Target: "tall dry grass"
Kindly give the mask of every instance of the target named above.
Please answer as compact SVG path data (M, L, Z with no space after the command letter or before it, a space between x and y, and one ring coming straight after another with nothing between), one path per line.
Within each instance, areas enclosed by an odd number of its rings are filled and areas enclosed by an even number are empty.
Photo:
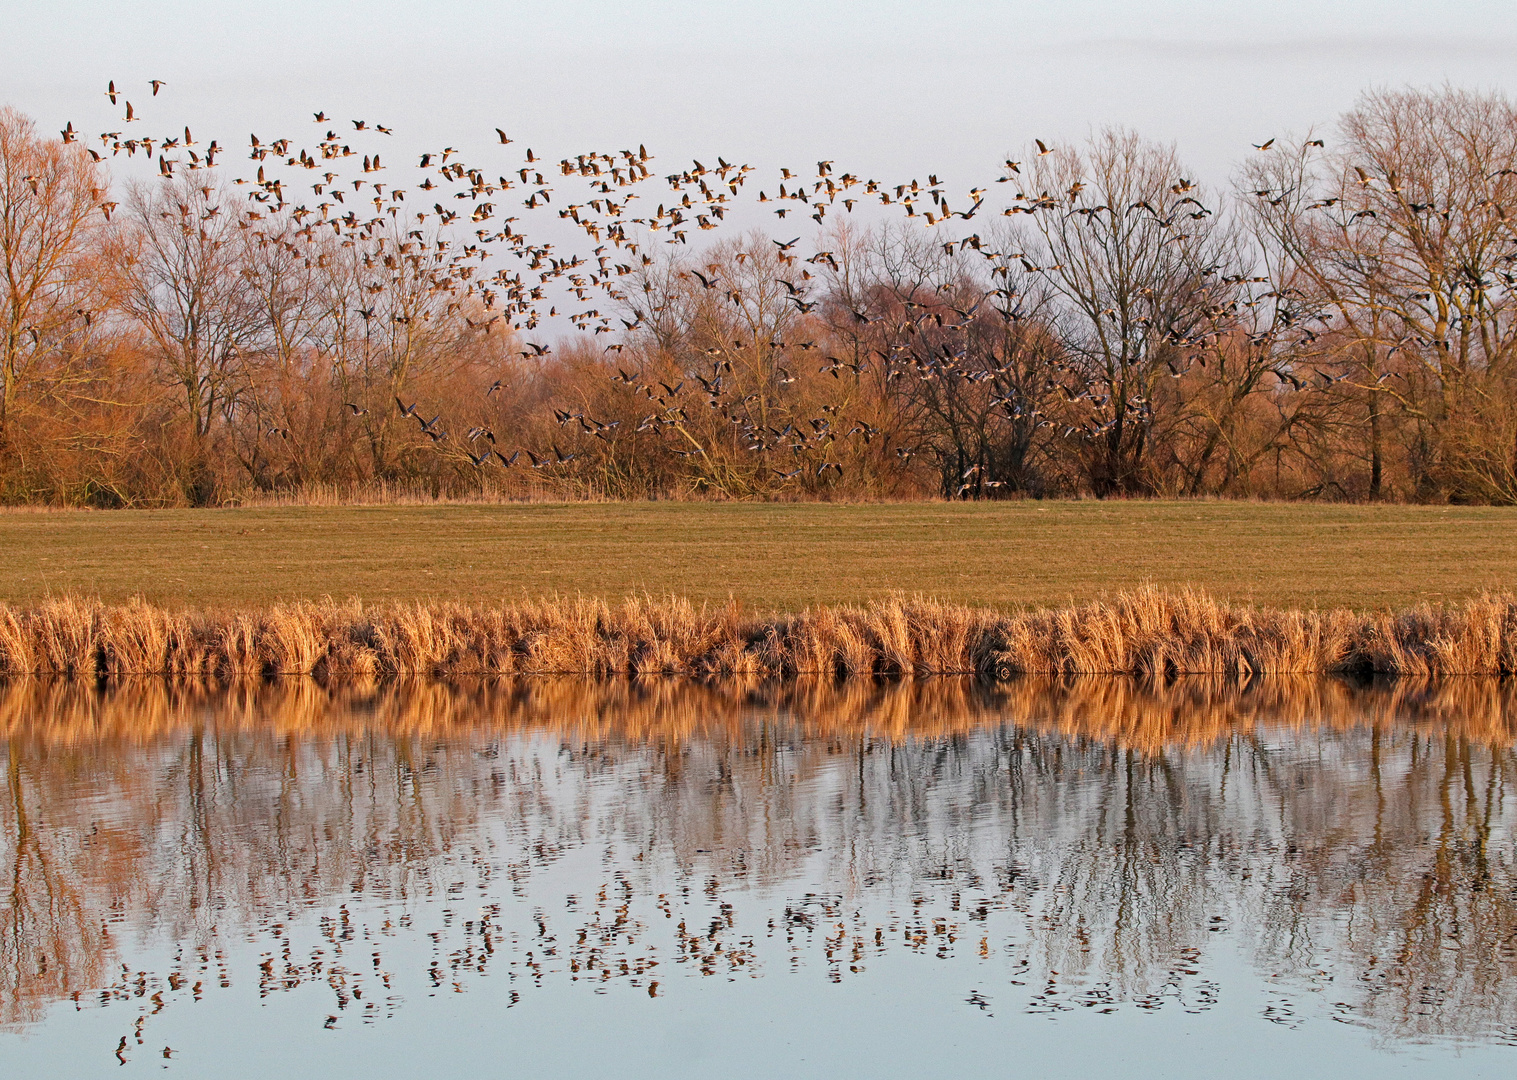
M1201 593L1144 589L1082 606L1007 614L915 598L809 610L799 615L757 618L734 607L697 606L683 599L631 598L617 605L591 599L518 601L497 606L446 603L367 606L357 601L285 604L254 611L171 610L139 602L113 607L80 597L53 599L25 609L0 604L0 676L45 675L100 677L147 675L232 679L287 674L358 680L384 677L543 674L776 678L972 674L1004 678L1017 674L1121 674L1161 680L1194 673L1244 678L1261 674L1506 675L1517 671L1517 597L1488 595L1454 607L1423 607L1397 614L1273 610L1218 602Z

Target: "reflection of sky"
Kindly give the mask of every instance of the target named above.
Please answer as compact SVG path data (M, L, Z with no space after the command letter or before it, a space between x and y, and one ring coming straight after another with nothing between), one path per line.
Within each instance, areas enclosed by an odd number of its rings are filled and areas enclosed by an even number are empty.
M1220 181L1254 141L1331 122L1364 87L1442 83L1512 89L1517 82L1517 38L1505 0L1443 5L1361 0L1329 5L1301 0L1261 4L1072 2L823 3L777 0L732 2L352 3L311 0L206 5L184 1L122 5L71 0L25 5L8 0L6 63L0 66L0 100L17 105L53 129L69 119L88 132L110 115L100 94L107 77L132 88L140 110L149 77L169 81L160 110L238 146L247 129L301 134L312 110L383 120L420 144L448 143L484 153L497 124L551 156L646 142L666 162L720 153L769 168L835 157L844 168L889 179L938 171L966 184L991 176L1002 155L1032 141L1079 139L1093 126L1121 122L1155 138L1174 139L1204 180Z
M176 1050L167 1073L221 1080L306 1076L362 1080L398 1077L710 1078L768 1080L778 1076L830 1080L895 1077L1161 1077L1185 1080L1295 1076L1299 1080L1382 1074L1410 1077L1491 1078L1510 1076L1513 1050L1502 1047L1376 1047L1368 1033L1320 1018L1295 1029L1259 1022L1267 992L1247 989L1247 960L1224 947L1209 969L1237 990L1202 1017L1176 1009L1042 1018L999 1006L995 976L973 962L946 964L921 956L891 956L874 966L874 978L828 983L808 969L713 986L695 979L661 986L659 999L623 987L599 996L574 985L552 983L508 1006L506 980L484 980L466 993L411 997L393 1017L364 1028L354 1020L340 1035L320 1026L332 995L320 985L261 1001L246 983L155 1019L143 1048L134 1047L127 1067L119 1068L110 1053L127 1024L109 1008L74 1014L66 1004L58 1019L69 1022L69 1039L0 1037L8 1077L163 1075L162 1046ZM964 1002L974 989L990 994L993 1016Z

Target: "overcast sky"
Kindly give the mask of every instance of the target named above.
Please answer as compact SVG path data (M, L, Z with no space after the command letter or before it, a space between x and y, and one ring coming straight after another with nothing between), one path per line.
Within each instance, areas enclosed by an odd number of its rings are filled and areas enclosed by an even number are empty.
M548 157L646 144L664 166L718 153L768 168L837 158L838 167L893 180L935 171L965 182L994 178L999 160L1033 140L1077 140L1103 124L1125 124L1157 139L1173 140L1201 178L1221 182L1253 142L1330 123L1367 87L1442 83L1517 92L1517 36L1511 0L1464 0L1459 4L1382 0L1234 3L1129 0L872 2L543 0L539 2L274 0L249 3L0 0L7 56L0 68L0 102L17 105L51 130L70 120L86 132L102 130L114 114L101 94L111 77L155 123L193 122L199 135L242 146L248 134L308 136L312 111L381 121L397 128L397 146L488 147L497 124ZM149 77L169 83L158 102L147 101Z

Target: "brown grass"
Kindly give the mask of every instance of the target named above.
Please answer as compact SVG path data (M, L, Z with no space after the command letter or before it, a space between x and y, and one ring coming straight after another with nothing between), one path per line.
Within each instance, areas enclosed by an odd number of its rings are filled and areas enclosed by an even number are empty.
M820 607L792 616L747 616L734 604L714 608L676 599L522 601L494 607L451 603L374 605L301 602L232 613L166 609L140 602L113 606L75 596L22 608L0 605L0 674L105 677L144 675L236 679L274 675L308 675L331 680L369 680L383 677L544 674L777 678L970 674L1005 678L1017 674L1121 674L1161 680L1189 674L1228 675L1358 673L1429 678L1453 675L1506 675L1517 671L1517 597L1491 594L1450 607L1423 606L1400 614L1273 610L1218 602L1199 592L1141 589L1088 605L1005 614L926 600L897 598L856 606Z

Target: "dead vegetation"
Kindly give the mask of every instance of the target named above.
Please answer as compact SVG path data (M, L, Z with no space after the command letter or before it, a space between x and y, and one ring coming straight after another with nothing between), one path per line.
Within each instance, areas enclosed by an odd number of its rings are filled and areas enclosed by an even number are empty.
M1201 592L1141 589L1080 606L1007 614L903 596L859 606L817 607L792 616L748 616L737 605L699 606L682 599L630 598L617 605L595 599L525 600L498 606L302 602L250 611L171 610L138 601L116 607L73 596L22 608L0 605L0 674L99 677L155 675L233 680L293 674L347 682L407 676L501 676L535 674L773 678L970 674L982 676L1116 674L1163 680L1183 675L1344 674L1430 678L1455 675L1506 675L1517 671L1517 596L1488 595L1451 607L1423 606L1400 613L1276 610L1217 602Z

